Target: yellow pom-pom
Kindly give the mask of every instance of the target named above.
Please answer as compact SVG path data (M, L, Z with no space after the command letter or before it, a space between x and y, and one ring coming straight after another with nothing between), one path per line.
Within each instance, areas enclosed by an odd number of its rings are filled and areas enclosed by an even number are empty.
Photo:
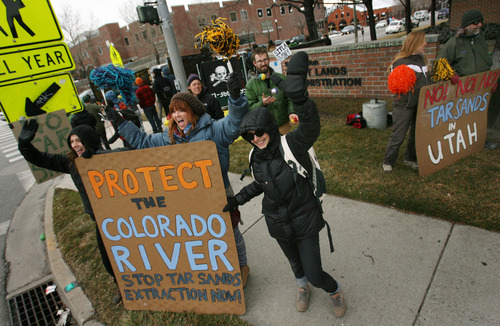
M441 58L437 60L436 60L433 66L433 70L431 76L434 81L444 81L448 80L455 75L455 71L453 70L446 58Z
M196 35L197 39L197 44L194 46L197 48L202 46L205 44L209 44L213 51L228 58L236 54L239 47L240 41L237 35L234 34L231 28L222 21L223 18L219 18L212 22L212 26L205 26L202 32Z
M261 75L260 73L260 78L261 80L265 80L266 78L266 76L263 72Z

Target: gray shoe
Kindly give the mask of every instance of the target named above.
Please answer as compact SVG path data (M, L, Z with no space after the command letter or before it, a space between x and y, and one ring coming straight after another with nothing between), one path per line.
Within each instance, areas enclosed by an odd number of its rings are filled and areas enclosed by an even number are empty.
M384 164L383 165L383 171L387 173L389 173L393 171L392 165Z
M418 163L413 161L404 160L404 164L415 170L418 170Z
M307 311L309 304L309 299L311 291L310 286L308 283L305 287L299 287L298 292L296 304L296 308L298 312L303 312Z
M340 291L332 295L330 295L331 300L333 304L333 314L337 317L341 317L345 314L346 308L346 306L344 298L341 289Z

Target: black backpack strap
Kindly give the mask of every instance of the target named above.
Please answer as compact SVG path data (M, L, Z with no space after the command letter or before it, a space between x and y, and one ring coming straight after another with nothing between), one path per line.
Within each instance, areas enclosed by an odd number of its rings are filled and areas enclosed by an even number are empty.
M333 239L332 241L331 229L327 221L325 220L324 220L327 227L327 233L329 241L330 249L330 253L332 253L334 252Z

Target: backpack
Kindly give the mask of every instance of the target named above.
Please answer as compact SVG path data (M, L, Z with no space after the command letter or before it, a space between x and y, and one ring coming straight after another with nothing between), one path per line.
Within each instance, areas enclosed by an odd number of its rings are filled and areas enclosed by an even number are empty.
M326 181L320 167L314 148L312 147L307 151L312 165L312 170L310 174L299 162L293 154L289 146L285 135L280 136L280 150L285 161L293 171L294 183L299 175L304 178L307 179L320 208L322 214L323 212L322 205L323 199L326 193ZM251 165L254 151L253 147L249 154L249 167L240 178L242 181L247 171L251 172L253 178L255 179ZM328 235L330 246L330 252L334 251L333 243L331 235L331 230L328 223L325 221L327 228Z

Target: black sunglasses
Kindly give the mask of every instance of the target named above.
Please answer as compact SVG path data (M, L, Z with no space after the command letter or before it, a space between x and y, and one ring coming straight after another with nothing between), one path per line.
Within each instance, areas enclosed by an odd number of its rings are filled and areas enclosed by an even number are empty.
M250 142L254 139L254 135L258 137L264 136L265 130L261 129L257 129L253 132L247 132L242 135L242 137L246 140Z
M480 20L472 22L473 25L479 25L479 23L483 23L483 20Z

